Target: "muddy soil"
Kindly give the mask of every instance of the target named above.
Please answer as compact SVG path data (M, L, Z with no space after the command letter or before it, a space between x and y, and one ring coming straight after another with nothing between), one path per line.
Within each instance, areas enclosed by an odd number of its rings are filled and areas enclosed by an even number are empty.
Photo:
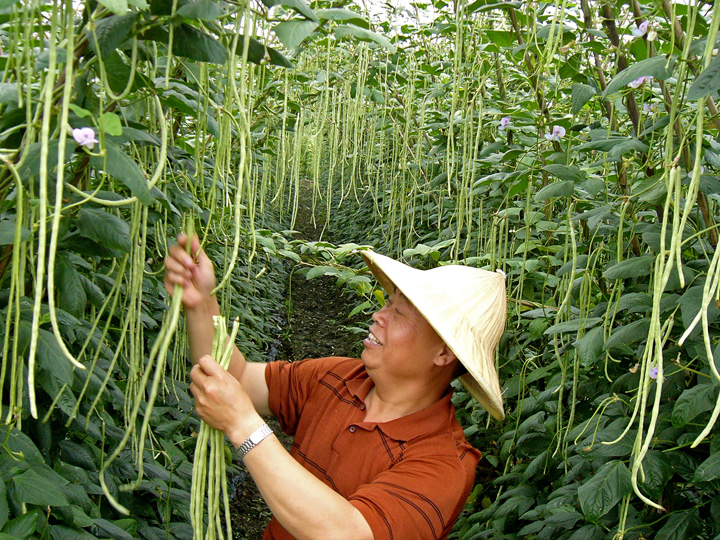
M287 320L286 331L282 337L278 359L291 361L314 357L331 356L358 356L362 350L361 340L366 336L359 329L363 327L364 319L361 315L348 320L348 316L358 301L350 294L345 294L336 284L336 278L325 276L309 280L297 273L292 273L288 285L289 302L287 312L283 314ZM252 478L239 462L242 473L231 480L231 490L234 494L231 501L231 514L234 538L238 540L260 540L271 515ZM310 189L303 190L295 226L299 238L309 240L320 240L322 224L318 221L318 229L313 223ZM281 433L276 422L268 421L288 450L292 442L292 438ZM322 234L322 240L333 241L325 230Z

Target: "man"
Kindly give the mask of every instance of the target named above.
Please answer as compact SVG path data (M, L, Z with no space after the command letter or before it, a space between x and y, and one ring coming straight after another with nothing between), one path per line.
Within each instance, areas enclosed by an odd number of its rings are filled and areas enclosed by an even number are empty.
M223 431L238 450L274 516L263 539L420 540L446 538L458 516L473 485L480 452L468 444L452 408L450 383L456 376L495 418L503 418L502 402L494 361L494 350L503 331L506 311L504 275L454 264L423 272L373 252L362 252L369 267L390 295L384 307L374 314L361 359L331 358L294 362L248 363L236 347L227 373L209 355L213 335L212 316L220 313L216 298L210 294L216 283L212 263L199 247L198 237L192 238L192 257L186 253L187 237L181 234L166 260L165 286L170 293L176 284L184 286L183 298L193 365L191 377L197 412L211 427ZM290 455L261 418L270 415L277 417L283 430L296 436Z

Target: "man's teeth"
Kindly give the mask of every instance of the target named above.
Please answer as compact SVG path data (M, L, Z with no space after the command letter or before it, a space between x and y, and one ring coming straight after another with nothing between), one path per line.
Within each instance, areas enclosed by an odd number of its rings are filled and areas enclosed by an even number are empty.
M381 345L380 341L377 338L372 332L369 332L368 337L369 340L376 344Z

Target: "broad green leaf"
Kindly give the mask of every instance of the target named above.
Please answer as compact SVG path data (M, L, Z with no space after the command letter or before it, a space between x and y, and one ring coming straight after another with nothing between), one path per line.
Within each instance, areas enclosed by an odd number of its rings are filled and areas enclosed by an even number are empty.
M697 100L710 95L720 89L720 55L716 55L711 61L708 66L699 74L690 88L687 95L687 100Z
M335 268L331 266L319 266L311 268L307 273L306 279L310 280L320 276L327 275L338 275L339 271Z
M5 482L0 481L0 530L4 527L8 521L9 515L9 509ZM0 540L3 540L1 536Z
M115 524L103 518L97 518L95 521L95 527L99 536L103 538L108 537L119 540L133 540L133 536Z
M9 8L19 1L20 0L0 0L0 9L4 10Z
M34 509L11 520L3 527L2 532L15 540L24 540L30 537L34 533L38 521L39 513L39 509Z
M649 276L652 265L655 257L651 255L644 255L637 257L632 257L616 264L610 263L603 272L603 277L608 280L624 279L631 278L645 277Z
M73 369L71 364L62 351L53 333L43 329L39 329L37 352L37 356L40 367L49 372L60 381L69 384L73 382ZM53 395L52 398L57 397Z
M57 255L55 270L56 296L59 307L77 317L81 317L85 309L87 303L87 299L84 288L81 281L80 276L68 259L61 254Z
M689 328L692 322L697 315L702 305L704 282L689 288L682 296L678 302L680 304L682 321L684 327ZM717 318L720 313L720 311L712 298L707 307L707 315L708 323L713 323ZM695 331L699 333L699 326L696 326Z
M197 0L199 1L190 2L178 8L176 12L176 15L187 19L211 21L217 19L225 14L225 8L223 4L208 0Z
M602 348L605 350L630 344L647 338L650 322L650 318L643 318L613 329L612 333Z
M608 85L603 93L603 97L609 96L627 86L628 84L641 77L650 76L662 81L666 80L671 76L675 62L675 56L668 59L663 56L659 55L633 64L615 76Z
M125 6L119 14L104 18L97 22L95 26L94 35L91 29L86 29L86 34L89 42L95 51L99 53L103 59L111 54L128 38L133 25L138 15L136 12L127 13L128 7L125 1Z
M118 53L114 51L108 57L104 59L107 81L112 91L118 93L125 91L131 74L131 67L123 61ZM141 73L135 70L133 82L131 88L132 92L145 87L152 86L152 83Z
M78 223L81 235L95 241L100 244L116 250L129 253L131 249L130 227L127 222L112 213L97 209L82 208L78 219Z
M223 64L227 61L228 55L226 47L215 38L187 24L184 23L175 27L172 48L174 54L200 62L205 62L219 64Z
M592 97L596 94L596 90L592 86L577 83L572 85L572 96L571 100L572 106L572 114L574 115L578 113Z
M52 540L97 540L99 538L89 533L84 530L73 527L70 527L66 525L59 524L57 525L49 525Z
M116 14L120 15L125 14L128 10L128 4L127 0L98 0L100 4L106 7L111 11Z
M584 525L575 531L572 536L569 537L568 540L601 540L605 538L605 531L601 526L592 524Z
M715 452L698 466L693 477L693 482L705 482L715 480L720 478L720 452Z
M577 332L581 327L587 330L595 326L603 320L598 317L591 317L584 319L575 319L555 324L543 332L546 335L554 335L559 333L572 332Z
M622 461L614 460L605 464L586 482L578 488L578 496L581 508L585 516L590 520L595 521L609 512L626 495L633 491L630 479L630 472L627 467Z
M363 18L361 14L351 10L343 8L331 8L327 9L320 9L315 11L319 19L348 22L364 28L369 29L369 23Z
M69 106L70 110L72 110L78 117L79 118L83 118L87 117L92 116L92 113L89 111L70 102Z
M15 219L5 219L0 221L0 245L6 245L14 243L16 223ZM30 235L30 231L21 225L20 237L21 241L26 241Z
M642 471L644 475L644 482L639 475L638 482L642 491L655 498L660 496L674 473L671 461L671 453L666 454L660 451L654 450L649 450L642 462Z
M684 540L691 537L687 533L690 528L699 516L697 507L691 507L693 508L669 514L666 524L655 534L654 540Z
M393 53L398 49L383 35L352 25L346 25L344 26L339 26L335 28L335 34L340 39L344 37L351 36L364 41L374 42Z
M104 161L102 156L92 156L90 162L93 168L97 170L103 170L108 174L129 188L132 193L144 204L148 205L152 203L153 199L148 187L148 183L145 174L135 161L122 151L122 149L108 140L106 146L106 155Z
M18 103L18 85L15 83L0 83L0 105L5 105L11 103Z
M304 40L314 32L318 25L317 22L310 20L292 20L279 23L273 29L280 40L288 49L295 49Z
M494 0L476 0L476 1L466 6L464 13L467 15L474 12L482 12L497 9L508 9L506 10L519 9L523 6L522 2L516 2L508 1L498 2Z
M101 115L99 122L100 128L108 135L114 136L118 136L122 135L122 127L120 119L116 114L109 112Z
M18 501L30 504L35 504L45 506L67 506L69 503L59 487L39 474L33 469L29 469L11 479L14 490L14 495Z
M289 68L294 67L292 62L281 53L275 49L265 45L256 39L250 38L248 46L248 50L247 57L249 61L259 65L267 61L271 64ZM237 43L236 52L236 56L241 56L243 51L244 43L244 36L240 35Z
M570 196L574 193L574 182L567 180L563 180L551 183L537 191L534 197L534 200L539 203L545 202L553 198L558 198Z
M41 162L41 153L42 143L38 142L26 147L25 153L26 157L22 164L17 170L20 177L24 182L34 176L39 175ZM59 139L53 139L48 142L48 172L57 170ZM78 145L70 138L66 141L65 155L62 163L67 163Z
M274 1L272 5L276 5L280 4L286 7L290 7L298 13L302 15L306 18L316 22L319 21L314 11L310 7L305 0L280 0L278 1Z
M90 451L84 445L68 440L63 440L59 442L60 452L60 457L66 462L70 464L81 468L87 471L96 471L97 467Z
M580 339L574 342L573 345L577 351L581 365L588 367L592 366L600 357L603 351L604 337L604 330L602 326L597 326L589 331Z
M563 180L578 182L584 181L587 177L587 173L579 169L577 166L571 165L550 164L543 167L543 170Z
M672 422L674 426L679 427L686 425L700 414L713 409L717 400L718 387L712 384L699 384L683 391L674 406L672 414Z
M0 440L7 441L7 448L16 455L22 457L23 461L32 466L44 465L44 458L33 441L24 433L15 428L2 425L0 428ZM28 331L28 337L29 339L30 324L27 322L21 322L21 328L25 324ZM10 459L14 459L9 457L5 451L1 457Z

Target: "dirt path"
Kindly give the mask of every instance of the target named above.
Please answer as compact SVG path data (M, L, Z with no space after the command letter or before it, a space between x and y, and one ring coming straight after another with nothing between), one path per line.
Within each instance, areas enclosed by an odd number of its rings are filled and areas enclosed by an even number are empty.
M338 355L349 356L358 356L362 349L361 341L363 336L349 329L360 321L362 316L349 320L347 316L355 305L352 297L343 294L336 284L336 279L330 276L323 276L309 281L303 276L293 272L289 285L290 303L286 332L278 359L295 361L306 358ZM243 473L233 479L231 489L234 493L231 503L231 508L234 538L238 540L260 540L266 525L270 518L270 513L253 480L243 469ZM300 238L307 240L319 240L322 223L318 229L313 225L311 191L304 187L295 226ZM283 436L276 423L273 428L288 449L292 443L291 437ZM326 234L322 239L332 241Z

